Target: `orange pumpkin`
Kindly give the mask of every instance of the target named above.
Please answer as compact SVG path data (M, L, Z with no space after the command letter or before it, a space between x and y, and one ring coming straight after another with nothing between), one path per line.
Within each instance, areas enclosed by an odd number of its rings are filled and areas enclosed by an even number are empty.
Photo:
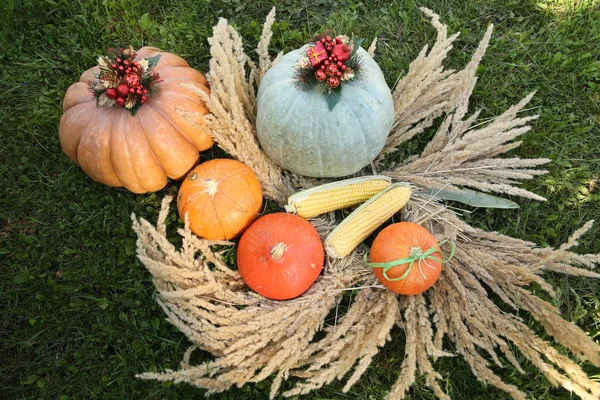
M379 281L390 290L403 295L414 295L422 293L431 287L437 281L442 269L442 255L437 241L428 230L417 224L410 222L400 222L388 226L379 233L372 244L370 255L372 269Z
M207 239L218 240L231 239L237 236L244 230L257 218L262 206L262 190L259 180L251 169L239 161L228 159L213 159L197 166L187 175L180 188L177 198L178 212L183 221L188 214L191 230L197 235Z
M191 68L187 62L179 56L150 47L143 47L138 51L136 61L160 55L159 60L153 71L161 76L157 91L149 97L134 116L124 107L97 107L96 99L89 89L88 84L95 79L100 70L98 66L85 71L77 82L70 86L66 93L63 104L63 115L60 122L59 133L60 142L63 150L71 160L80 165L84 172L94 180L115 187L123 186L135 193L153 192L161 189L167 184L167 177L180 180L198 161L199 152L210 148L213 143L211 136L199 121L188 122L182 115L204 114L209 113L204 103L190 87L209 93L207 81L201 73Z
M239 241L237 253L237 265L239 273L244 281L251 289L265 297L277 300L285 300L294 298L305 292L314 282L322 271L324 259L324 249L318 233L311 223L296 215L284 213L276 213L263 216L253 223L244 233Z

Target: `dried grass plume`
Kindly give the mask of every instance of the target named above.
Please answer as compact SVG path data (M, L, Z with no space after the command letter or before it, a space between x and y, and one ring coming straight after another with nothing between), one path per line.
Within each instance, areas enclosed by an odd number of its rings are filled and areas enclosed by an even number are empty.
M309 291L295 300L280 302L268 300L247 289L236 271L223 262L233 243L201 240L190 232L188 222L179 232L184 242L177 248L167 239L165 223L172 198L164 199L156 226L132 214L139 258L152 275L158 293L157 300L168 318L192 343L177 370L139 374L139 378L189 383L213 393L272 378L271 399L280 392L282 382L294 376L294 387L282 393L285 397L308 393L336 380L345 381L344 392L359 380L396 326L406 331L405 354L397 382L390 388L388 399L403 399L420 374L439 399L448 399L434 364L441 357L462 356L478 380L501 389L514 399L527 399L521 389L502 381L492 368L503 368L505 361L523 373L518 353L541 371L553 385L561 386L586 400L600 399L600 383L592 381L575 361L538 336L516 315L519 310L527 311L572 356L600 367L600 347L573 323L564 320L554 306L528 290L534 283L552 297L555 289L542 277L545 270L596 279L600 276L591 270L600 262L600 255L581 255L570 251L591 226L589 221L558 249L540 248L532 243L471 227L450 210L418 190L402 213L402 218L423 225L439 239L450 238L458 245L454 258L446 264L437 283L422 296L399 296L382 288L366 268L360 250L341 260L327 260L325 271ZM514 139L531 129L528 124L536 116L519 116L532 95L486 123L477 123L479 112L467 117L468 102L476 81L475 72L491 38L492 26L487 30L470 63L461 71L444 70L443 62L459 34L448 36L447 28L431 10L422 9L438 32L434 45L424 48L394 89L395 123L381 158L394 152L399 145L430 128L435 118L444 116L443 122L423 152L383 172L394 178L410 182L422 189L456 188L466 186L481 190L537 199L542 197L515 186L518 182L546 172L535 168L550 160L498 157L521 144ZM263 154L254 135L254 104L257 85L272 63L268 48L275 11L268 15L257 51L258 65L243 52L242 40L234 28L221 18L211 36L210 96L202 93L212 114L202 122L210 128L217 143L231 155L253 168L265 189L265 195L282 205L294 190L317 182L285 173ZM334 213L311 220L323 238L336 224ZM197 348L213 354L213 360L193 366L190 356ZM347 290L358 290L344 315L336 314ZM501 311L491 294L504 304L516 313ZM445 339L453 343L453 353L444 347ZM369 50L375 51L375 40Z

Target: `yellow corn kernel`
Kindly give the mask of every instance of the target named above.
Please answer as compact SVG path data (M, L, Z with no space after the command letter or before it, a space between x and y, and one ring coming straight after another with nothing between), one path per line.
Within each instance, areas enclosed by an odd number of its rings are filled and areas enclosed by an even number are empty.
M391 185L391 178L383 176L365 176L329 183L298 192L289 197L286 211L295 213L304 218L309 218L332 211L353 206L364 202L385 188Z
M336 258L342 258L351 253L358 245L387 220L390 218L404 206L410 198L411 190L408 185L402 183L398 183L390 186L378 193L354 211L339 224L328 236L325 241L325 248L329 256Z

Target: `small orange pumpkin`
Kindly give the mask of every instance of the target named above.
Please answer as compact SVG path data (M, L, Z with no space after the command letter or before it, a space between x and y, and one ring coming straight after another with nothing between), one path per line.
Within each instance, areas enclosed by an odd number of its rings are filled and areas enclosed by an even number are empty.
M378 280L389 289L399 294L408 295L414 295L422 293L431 287L437 281L442 269L442 255L437 240L428 230L417 224L410 222L400 222L388 226L379 233L373 242L370 253L371 267Z
M181 115L203 115L208 113L205 104L190 87L209 93L208 84L204 76L179 56L150 47L143 47L137 53L136 61L160 55L160 59L152 71L160 74L156 92L150 95L134 116L124 107L98 107L96 99L89 89L89 83L95 80L100 70L98 66L85 71L77 82L70 86L66 93L63 104L63 113L59 128L59 136L62 149L71 160L80 165L84 172L94 180L113 187L123 186L135 193L153 192L161 189L167 184L167 178L180 179L194 166L198 159L200 151L210 148L214 142L199 120L189 121Z
M228 159L214 159L203 163L194 168L187 176L180 187L177 198L178 213L183 221L188 214L191 230L197 235L206 239L219 240L227 240L236 237L243 231L257 218L262 206L262 190L259 180L251 169L239 161Z
M244 281L251 289L265 297L276 300L286 300L294 298L305 292L314 282L322 271L324 259L324 249L320 238L316 230L310 222L296 215L284 213L272 213L264 216L255 221L244 233L239 242L237 252L237 265L239 273Z

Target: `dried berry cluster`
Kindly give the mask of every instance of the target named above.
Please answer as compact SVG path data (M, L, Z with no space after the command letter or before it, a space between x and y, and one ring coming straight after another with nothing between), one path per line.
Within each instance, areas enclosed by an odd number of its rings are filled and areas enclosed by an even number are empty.
M89 82L90 89L96 98L99 107L111 107L115 105L126 108L134 114L138 107L146 102L148 98L157 88L157 84L160 80L159 75L151 71L159 61L160 55L148 59L136 60L138 54L130 47L126 49L109 50L109 56L98 56L98 64L100 71L96 81Z
M351 41L346 35L340 35L334 38L329 35L320 35L314 41L297 62L295 66L298 72L298 77L299 81L306 84L310 87L317 86L327 90L328 94L334 89L339 89L341 83L355 79L360 69L360 62L359 57L356 53L362 40L356 41Z

